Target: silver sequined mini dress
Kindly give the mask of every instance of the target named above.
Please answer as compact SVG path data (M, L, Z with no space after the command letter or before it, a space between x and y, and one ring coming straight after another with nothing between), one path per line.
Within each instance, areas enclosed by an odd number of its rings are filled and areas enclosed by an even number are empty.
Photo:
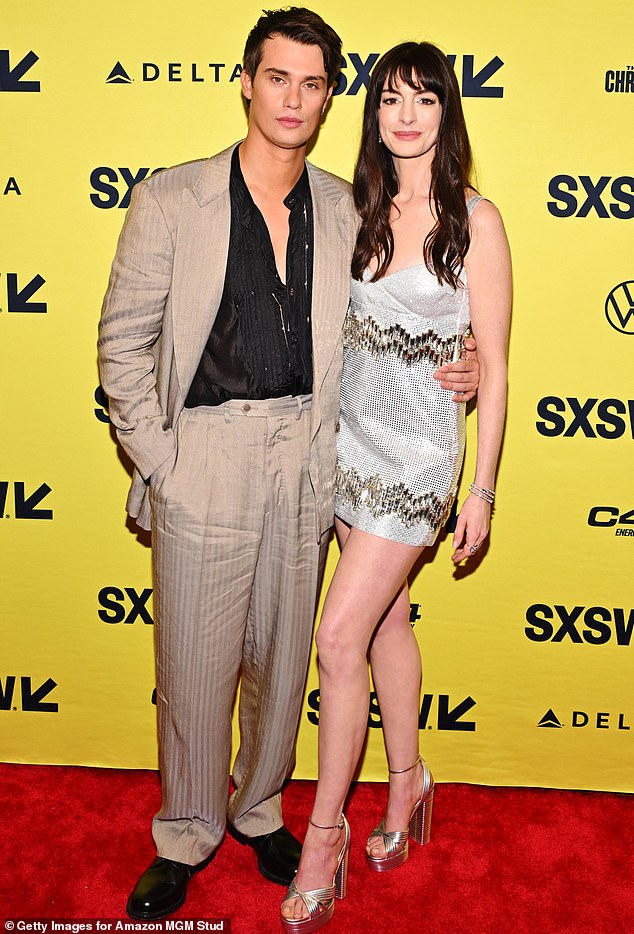
M439 284L435 275L423 264L397 271L371 283L367 272L363 281L352 280L350 303L344 326L344 355L336 485L336 515L350 525L384 538L416 546L433 544L453 507L464 453L465 435L465 405L452 401L452 394L431 377L438 367L461 358L462 342L471 322L465 270L461 274L462 288ZM466 203L470 215L481 198L475 195Z

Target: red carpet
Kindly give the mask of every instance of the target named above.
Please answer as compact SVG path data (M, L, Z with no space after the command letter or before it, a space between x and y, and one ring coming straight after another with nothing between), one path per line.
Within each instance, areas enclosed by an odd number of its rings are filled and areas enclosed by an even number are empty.
M363 784L355 787L346 812L353 831L348 897L337 905L328 934L402 934L610 934L634 931L634 839L631 795L451 785L437 785L430 845L420 848L413 844L410 859L401 869L380 875L369 872L363 858L363 841L379 817L385 794L384 785ZM0 790L4 851L1 916L5 918L124 918L124 905L133 883L154 857L149 824L159 802L158 776L153 772L64 767L0 765ZM227 836L210 865L190 882L187 902L174 918L231 918L231 933L281 932L277 913L284 889L262 879L256 871L254 853ZM285 793L285 822L301 838L312 801L313 782L292 782Z

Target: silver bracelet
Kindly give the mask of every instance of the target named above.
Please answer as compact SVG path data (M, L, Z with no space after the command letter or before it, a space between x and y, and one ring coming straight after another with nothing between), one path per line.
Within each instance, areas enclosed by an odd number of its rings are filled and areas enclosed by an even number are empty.
M495 497L495 491L477 486L475 483L471 483L469 487L470 492L484 500L491 505L493 505Z

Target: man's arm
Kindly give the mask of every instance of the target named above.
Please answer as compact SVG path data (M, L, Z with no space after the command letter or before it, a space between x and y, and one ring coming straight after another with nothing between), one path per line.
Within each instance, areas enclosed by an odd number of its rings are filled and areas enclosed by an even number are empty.
M156 388L154 347L162 331L164 310L172 276L173 242L160 205L148 185L140 184L133 189L131 202L119 240L99 323L98 356L101 382L109 400L109 412L120 442L145 480L170 456L174 449L174 438L166 416L159 404Z
M454 363L443 365L434 374L434 378L440 381L441 388L453 391L453 402L467 402L476 396L480 375L476 340L472 337L467 337L464 342L464 347L467 352L464 358Z

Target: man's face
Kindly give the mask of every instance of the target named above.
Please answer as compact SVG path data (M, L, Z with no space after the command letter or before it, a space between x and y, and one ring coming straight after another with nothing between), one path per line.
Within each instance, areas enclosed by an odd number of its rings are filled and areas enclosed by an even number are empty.
M274 36L264 42L262 58L254 78L243 72L241 76L242 91L246 99L250 100L249 119L249 135L257 134L275 146L284 149L294 149L304 147L318 127L323 110L332 93L332 88L328 88L326 71L321 50L318 46L301 44L282 36Z

